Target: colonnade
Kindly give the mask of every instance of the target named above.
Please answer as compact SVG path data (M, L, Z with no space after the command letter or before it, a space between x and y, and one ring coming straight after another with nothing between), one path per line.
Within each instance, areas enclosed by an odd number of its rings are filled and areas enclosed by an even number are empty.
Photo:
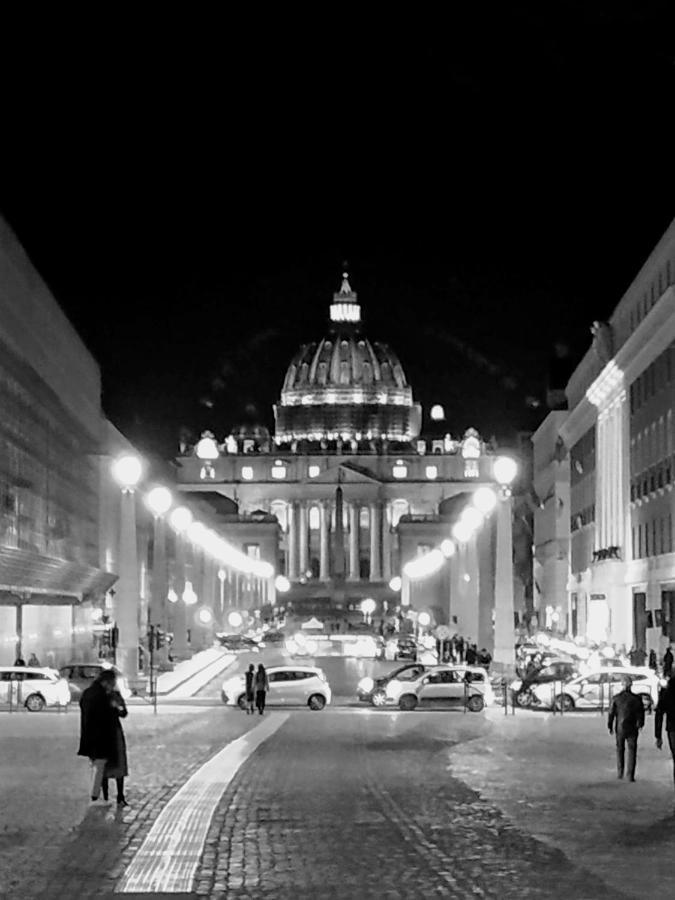
M310 546L310 509L314 507L319 511L318 546L319 554L319 580L326 581L331 577L330 551L331 545L330 524L334 511L334 501L326 499L321 500L289 501L287 509L287 573L289 580L296 581L308 571L311 559ZM385 503L375 500L367 505L369 516L368 522L369 580L375 582L390 578L392 571L391 557L392 537ZM352 581L360 580L361 543L361 509L365 504L346 501L348 526L346 530L347 542L347 580Z

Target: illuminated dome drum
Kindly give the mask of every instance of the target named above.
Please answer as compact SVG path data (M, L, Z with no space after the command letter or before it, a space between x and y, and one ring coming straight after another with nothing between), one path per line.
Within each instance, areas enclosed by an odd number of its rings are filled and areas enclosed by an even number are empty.
M394 353L384 344L370 341L362 335L360 307L345 272L340 291L334 295L330 310L331 334L318 343L303 346L291 362L283 386L280 403L275 407L276 443L298 441L362 441L385 440L407 444L419 434L421 417L420 407L415 403L400 362Z

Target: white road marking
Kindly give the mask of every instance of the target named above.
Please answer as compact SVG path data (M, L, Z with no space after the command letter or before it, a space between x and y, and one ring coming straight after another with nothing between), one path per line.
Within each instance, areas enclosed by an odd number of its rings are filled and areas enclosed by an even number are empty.
M225 790L240 767L257 748L283 725L288 717L288 713L273 713L252 730L229 744L202 766L175 794L160 813L117 887L114 893L190 893L213 814Z

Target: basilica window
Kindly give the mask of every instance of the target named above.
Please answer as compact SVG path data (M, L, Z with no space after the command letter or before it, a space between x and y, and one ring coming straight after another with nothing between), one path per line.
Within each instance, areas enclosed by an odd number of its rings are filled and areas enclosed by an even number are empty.
M287 530L288 510L286 502L282 500L276 500L271 503L270 508L271 514L275 516L279 522L281 527L284 532Z
M368 529L370 526L370 512L368 507L361 507L359 515L359 523L361 529Z
M256 543L246 543L244 547L245 554L249 557L253 559L260 559L260 545Z
M286 468L280 461L276 461L272 469L271 473L273 478L277 480L282 480L286 478Z
M241 474L242 480L248 481L253 480L254 474L253 467L249 466L243 466L241 470Z
M397 460L395 465L392 468L392 473L394 478L399 479L406 479L408 471L407 466L403 462L403 460Z
M401 516L408 514L409 508L409 504L407 500L401 499L397 499L392 502L391 507L391 523L394 528L397 526Z
M320 509L316 506L312 506L309 510L309 529L315 531L320 529L321 521Z
M425 473L428 480L434 480L437 478L438 472L437 466L431 465L427 465L425 471Z

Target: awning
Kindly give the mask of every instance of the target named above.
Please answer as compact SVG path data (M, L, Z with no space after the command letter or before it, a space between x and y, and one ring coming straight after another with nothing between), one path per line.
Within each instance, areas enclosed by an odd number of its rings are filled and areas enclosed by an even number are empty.
M77 604L84 600L102 597L117 580L118 576L93 567L20 549L0 547L0 605L18 604L54 605Z

